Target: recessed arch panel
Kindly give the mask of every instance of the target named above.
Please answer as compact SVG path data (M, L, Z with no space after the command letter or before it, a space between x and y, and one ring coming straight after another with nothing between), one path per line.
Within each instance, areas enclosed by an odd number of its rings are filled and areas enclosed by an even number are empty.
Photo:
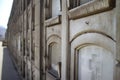
M100 56L100 55L97 55L101 53L104 56L105 59L105 56L109 56L110 57L109 55L111 55L113 63L111 63L112 65L111 66L113 66L113 68L112 68L114 70L114 61L115 61L116 54L115 54L115 42L111 39L110 38L104 35L101 34L98 34L98 33L86 33L86 34L83 34L79 36L76 38L71 42L71 58L70 58L71 60L70 61L71 62L70 64L71 66L70 66L70 71L71 73L70 73L70 76L71 78L70 78L71 80L77 80L75 79L76 76L75 75L76 74L75 69L76 67L75 67L76 61L75 60L76 60L76 53L80 53L81 49L82 51L86 51L86 54L83 55L83 58L84 56L90 53L90 57L93 54L93 52L96 52L96 54L97 56ZM88 49L88 51L87 50L82 50L82 49L85 49L85 47L87 48L87 47L92 46L92 47L90 47L90 49ZM94 51L89 51L89 50L94 50ZM111 53L107 55L107 53ZM82 53L85 53L85 52L82 52ZM114 71L113 71L113 74L114 74ZM106 58L107 60L109 59ZM93 48L93 46L95 47ZM93 49L91 49L91 48L93 48ZM96 50L94 48L96 48ZM95 80L97 80L96 78ZM100 80L102 80L101 78ZM79 55L77 56L78 57ZM97 50L97 49L99 49ZM104 51L102 52L102 51ZM104 54L104 53L106 53ZM97 51L98 51L98 52ZM106 55L105 54L106 54ZM82 57L82 56L81 56ZM89 56L88 56L89 57ZM87 58L87 57L86 57ZM102 58L103 58L103 57ZM79 58L80 59L80 58ZM89 60L88 60L89 61ZM102 60L101 60L102 61ZM84 64L84 63L83 63ZM79 74L79 73L78 73ZM79 80L79 79L78 79ZM94 79L93 79L94 80ZM99 80L99 79L98 79Z
M90 45L83 47L77 50L76 56L75 58L77 62L74 63L76 63L75 66L76 66L75 71L77 76L74 77L76 77L75 80L113 80L114 66L114 58L112 53L105 49L99 46L93 45Z

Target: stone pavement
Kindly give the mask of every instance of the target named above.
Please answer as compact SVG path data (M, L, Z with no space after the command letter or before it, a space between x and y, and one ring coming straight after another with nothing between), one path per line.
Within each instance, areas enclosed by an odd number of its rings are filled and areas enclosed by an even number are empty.
M21 80L15 67L10 56L8 49L6 47L2 47L2 42L0 42L0 80Z

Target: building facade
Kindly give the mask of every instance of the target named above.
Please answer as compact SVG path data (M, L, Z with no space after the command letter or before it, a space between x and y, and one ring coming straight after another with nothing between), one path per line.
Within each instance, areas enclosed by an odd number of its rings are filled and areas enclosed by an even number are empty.
M8 27L6 35L7 40L9 49L13 57L19 72L23 80L119 80L120 78L120 40L120 10L119 12L120 4L120 0L14 0L12 8L10 17L8 23Z

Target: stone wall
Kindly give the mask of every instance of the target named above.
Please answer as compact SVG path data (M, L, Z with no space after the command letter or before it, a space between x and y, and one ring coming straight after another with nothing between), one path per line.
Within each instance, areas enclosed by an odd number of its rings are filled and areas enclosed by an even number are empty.
M75 80L84 79L88 78L91 80L95 79L105 80L109 79L110 80L119 80L120 70L120 43L120 33L119 29L120 23L120 10L119 12L120 4L120 0L91 0L86 2L79 5L73 6L72 0L61 0L60 3L56 1L54 2L49 2L49 0L30 0L30 4L27 6L27 0L23 0L19 1L15 0L13 6L11 13L10 20L9 18L7 33L8 47L15 59L18 66L18 69L24 80L54 80L58 79L65 80ZM84 77L86 72L89 73L86 78ZM56 53L60 55L51 55ZM55 47L54 44L60 45ZM85 71L81 68L85 67ZM56 3L57 7L53 4ZM55 65L53 59L55 59ZM108 70L104 70L108 68ZM106 75L110 73L110 75Z

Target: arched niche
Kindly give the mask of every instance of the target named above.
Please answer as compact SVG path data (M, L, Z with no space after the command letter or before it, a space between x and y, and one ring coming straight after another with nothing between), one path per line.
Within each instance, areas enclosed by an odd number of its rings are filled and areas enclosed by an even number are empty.
M106 79L111 78L108 80L113 80L115 67L115 60L116 56L115 47L115 42L113 40L106 36L101 34L95 33L86 33L84 34L83 34L74 39L71 43L70 65L70 79L73 80L94 80L94 79L95 78L95 80L107 80ZM94 75L92 76L96 76L95 77L91 77L95 72L95 68L93 70L93 74L91 69L91 71L89 70L88 70L87 74L88 73L90 72L92 73L91 74L85 77L84 76L83 74L86 74L87 75L82 67L84 66L84 63L86 67L87 65L86 69L87 71L87 67L89 69L89 67L88 67L89 65L93 66L93 65L91 64L96 64L98 65L95 66L93 67L99 68L97 69L102 69L97 72L100 74L100 78L98 78L98 75ZM107 69L110 69L111 75L111 77L107 77L107 78L105 76L105 79L103 78L104 74L107 76L106 73L110 72ZM96 56L94 61L96 62L92 62L92 58L89 58L93 56L94 58L94 54ZM104 67L106 68L100 68L100 65L101 67L103 63ZM108 65L111 67L107 68L105 66L106 66ZM99 60L98 63L101 63L100 64L97 64L97 63L97 60ZM109 57L105 59L105 62L104 59L105 57ZM81 70L81 72L77 72L79 71ZM78 77L80 76L82 75L82 77ZM86 62L83 61L86 60ZM103 71L105 69L107 70ZM110 65L109 63L110 60ZM102 72L98 72L100 71ZM80 79L81 78L83 79Z
M114 66L114 58L112 53L105 49L99 46L93 45L90 45L80 48L77 49L75 55L75 59L74 63L75 61L74 67L75 65L74 71L75 69L74 73L75 71L75 80L113 80Z
M47 69L48 73L52 74L52 75L60 78L61 74L61 38L60 37L56 35L53 35L49 37L47 41L47 55L46 53L47 57L46 61ZM54 75L53 73L54 71Z

